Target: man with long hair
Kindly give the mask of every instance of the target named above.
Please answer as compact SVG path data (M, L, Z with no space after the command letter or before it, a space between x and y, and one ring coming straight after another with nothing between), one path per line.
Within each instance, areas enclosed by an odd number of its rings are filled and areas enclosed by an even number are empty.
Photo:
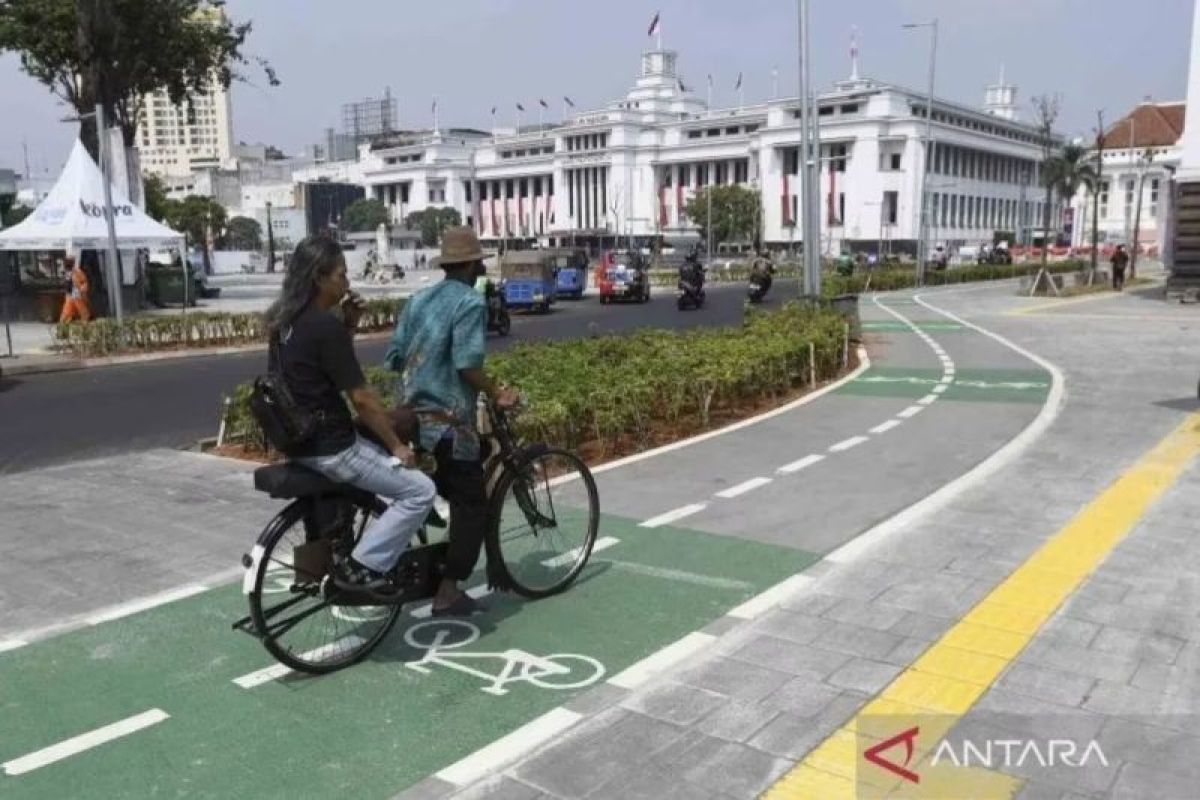
M472 227L453 227L443 232L440 262L446 279L415 294L404 307L384 363L401 374L400 402L409 405L418 413L421 448L434 454L437 461L435 480L439 491L450 505L449 549L444 575L433 601L432 614L439 616L467 616L482 610L482 606L458 587L471 575L477 562L487 525L487 500L479 436L476 427L478 395L482 392L506 409L516 403L517 393L500 386L483 371L488 311L486 301L474 288L477 279L485 274L482 249Z
M412 468L415 460L409 445L399 440L380 397L367 383L355 353L352 338L363 309L361 299L350 292L345 261L340 246L330 238L315 235L300 242L292 255L279 298L267 312L270 364L281 372L298 405L320 419L315 435L289 457L337 482L349 484L390 500L388 508L364 533L344 571L333 576L336 583L344 588L387 593L393 589L389 574L432 508L436 488L428 476ZM349 399L362 423L385 445L387 451L358 435L343 395ZM341 320L333 311L341 306Z

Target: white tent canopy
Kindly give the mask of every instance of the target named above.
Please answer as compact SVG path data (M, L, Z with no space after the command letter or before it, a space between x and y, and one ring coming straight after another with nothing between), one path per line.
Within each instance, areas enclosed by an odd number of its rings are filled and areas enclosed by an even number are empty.
M101 172L82 144L77 139L66 166L50 193L30 216L18 225L0 232L0 250L64 250L77 249L104 250L109 243ZM124 250L144 248L182 248L184 236L151 218L135 205L114 185L112 189L112 202L118 248Z

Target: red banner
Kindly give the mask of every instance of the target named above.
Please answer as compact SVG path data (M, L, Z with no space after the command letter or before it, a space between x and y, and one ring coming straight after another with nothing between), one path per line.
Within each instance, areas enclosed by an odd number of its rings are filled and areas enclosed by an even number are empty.
M685 218L684 199L684 187L680 184L677 188L677 201L676 214L678 222L681 226Z
M660 227L664 228L668 226L668 219L666 203L666 187L660 187L659 198Z
M499 236L499 229L498 220L496 212L496 199L494 195L490 201L491 207L492 228L491 232L493 237Z

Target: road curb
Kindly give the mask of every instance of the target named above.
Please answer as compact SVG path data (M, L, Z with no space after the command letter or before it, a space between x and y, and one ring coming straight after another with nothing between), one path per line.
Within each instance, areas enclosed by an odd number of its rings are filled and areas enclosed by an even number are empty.
M0 376L29 375L97 368L140 364L208 357L264 352L267 348L266 342L247 345L159 352L129 355L82 359L63 357L61 361L47 361L25 365L0 363ZM377 341L392 337L390 330L356 335L356 341Z

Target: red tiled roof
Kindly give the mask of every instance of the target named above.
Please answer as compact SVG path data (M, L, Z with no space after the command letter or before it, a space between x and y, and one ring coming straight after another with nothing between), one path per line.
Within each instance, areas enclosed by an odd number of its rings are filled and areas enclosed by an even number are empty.
M1103 146L1107 149L1137 149L1151 147L1164 147L1176 144L1183 133L1186 104L1180 102L1167 104L1144 103L1138 106L1128 115L1111 126L1106 132L1103 138Z

